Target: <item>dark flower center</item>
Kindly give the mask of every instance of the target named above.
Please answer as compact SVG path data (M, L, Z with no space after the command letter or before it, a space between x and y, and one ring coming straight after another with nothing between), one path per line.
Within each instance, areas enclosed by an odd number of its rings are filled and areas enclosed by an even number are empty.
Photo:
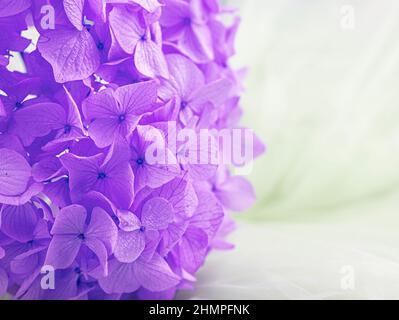
M27 242L27 245L30 247L32 247L34 242L35 241L31 240Z
M143 226L140 227L140 232L145 232L146 228Z
M141 41L146 41L147 39L147 35L145 34L141 36Z
M143 165L144 163L144 159L142 158L138 158L136 161L137 164L139 165Z
M83 240L85 240L85 235L82 233L78 235L78 239Z
M75 273L80 274L81 274L81 269L78 267L77 266L74 270Z
M15 105L16 110L20 109L21 107L22 109L23 103L21 102L16 102Z
M65 134L69 134L71 131L72 127L68 124L64 126L64 132Z
M192 22L190 17L187 17L183 19L183 24L187 26L192 24L190 23Z
M181 109L185 109L187 107L188 103L189 102L183 101L182 101L180 105Z
M106 178L107 177L105 173L104 172L100 172L99 174L98 172L98 177L96 177L100 180L102 180Z
M122 114L123 115L119 115L118 119L119 123L121 123L126 120L126 115Z
M104 44L101 42L100 41L97 45L97 47L99 50L103 50L104 48Z

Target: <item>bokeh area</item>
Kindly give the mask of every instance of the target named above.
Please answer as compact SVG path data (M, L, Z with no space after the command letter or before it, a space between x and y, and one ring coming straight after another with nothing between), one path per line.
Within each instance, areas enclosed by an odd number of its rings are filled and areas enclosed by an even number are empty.
M181 297L206 299L398 299L399 295L399 94L398 86L399 66L399 2L395 0L233 0L224 2L239 9L242 19L237 41L237 55L234 62L237 67L247 66L249 69L243 101L244 123L255 129L268 146L267 154L256 162L250 178L256 186L258 203L251 211L238 217L238 228L230 238L237 250L212 254L199 276L197 289L192 293L183 293Z

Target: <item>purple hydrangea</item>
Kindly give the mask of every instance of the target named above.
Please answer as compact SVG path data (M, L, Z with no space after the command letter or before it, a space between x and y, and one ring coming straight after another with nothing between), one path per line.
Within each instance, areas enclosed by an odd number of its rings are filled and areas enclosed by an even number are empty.
M179 291L195 287L195 276L211 250L231 248L224 238L233 228L228 213L248 210L255 201L254 189L244 177L230 174L235 161L210 160L224 152L220 146L215 149L196 140L175 138L189 133L197 136L205 129L210 130L212 142L219 141L218 131L226 133L233 148L245 145L244 140L232 142L237 132L241 133L247 130L239 126L242 71L232 69L228 61L234 53L234 40L239 21L233 11L225 9L215 0L1 0L0 5L0 179L0 296L8 294L17 299L171 299ZM264 145L255 136L250 145L250 160L264 152ZM10 61L19 57L24 67L21 71L10 71Z

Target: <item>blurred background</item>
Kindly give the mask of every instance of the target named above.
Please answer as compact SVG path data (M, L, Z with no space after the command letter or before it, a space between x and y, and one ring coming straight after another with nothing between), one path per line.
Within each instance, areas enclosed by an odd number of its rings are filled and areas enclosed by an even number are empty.
M235 217L238 221L238 228L229 240L237 246L234 251L214 252L199 275L197 289L193 292L183 292L180 297L203 299L399 299L399 92L398 88L399 64L399 0L226 0L227 5L238 8L243 21L237 39L235 67L249 67L243 104L245 124L254 129L268 146L268 153L256 161L250 178L256 187L258 203L250 212Z

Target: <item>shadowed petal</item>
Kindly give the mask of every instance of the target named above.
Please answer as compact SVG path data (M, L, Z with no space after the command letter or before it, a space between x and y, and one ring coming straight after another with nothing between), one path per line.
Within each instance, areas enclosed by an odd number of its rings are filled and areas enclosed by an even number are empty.
M21 242L27 242L33 239L34 232L38 219L37 210L32 204L28 203L21 206L10 206L4 205L1 211L1 231L9 237Z
M66 118L65 110L58 104L54 103L40 103L24 107L14 113L14 124L12 131L21 138L22 142L26 146L30 145L36 137L41 137L46 135L53 130L63 128Z
M0 18L11 16L15 15L22 12L27 9L31 6L31 1L29 0L2 0L0 3Z

